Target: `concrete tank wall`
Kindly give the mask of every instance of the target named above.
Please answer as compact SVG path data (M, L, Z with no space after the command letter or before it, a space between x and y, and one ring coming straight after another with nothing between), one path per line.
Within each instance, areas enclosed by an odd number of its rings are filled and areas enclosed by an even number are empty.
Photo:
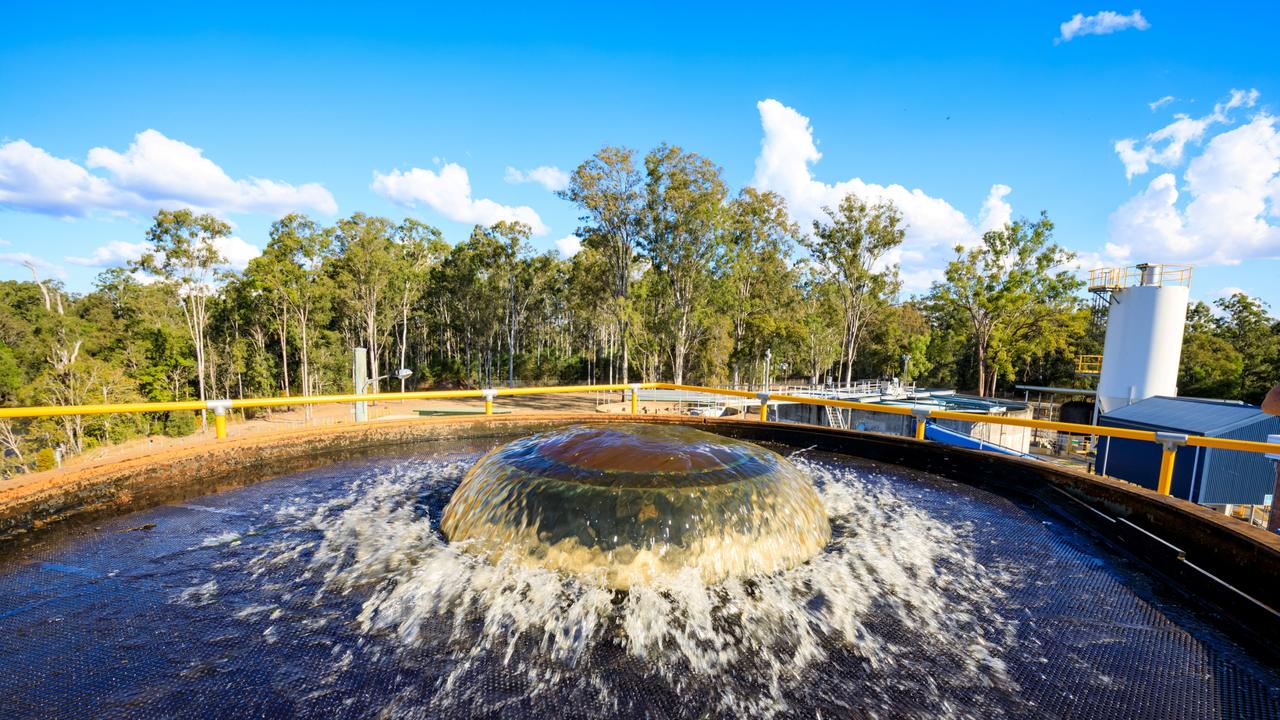
M1107 412L1139 400L1158 395L1175 396L1177 392L1177 380L1189 292L1186 286L1139 285L1112 292L1098 392L1101 412Z

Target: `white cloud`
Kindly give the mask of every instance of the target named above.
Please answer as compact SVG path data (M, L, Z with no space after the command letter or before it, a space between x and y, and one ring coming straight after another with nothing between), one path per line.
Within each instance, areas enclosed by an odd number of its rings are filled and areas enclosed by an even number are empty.
M65 277L65 270L60 266L26 252L6 252L0 254L0 263L18 266L32 265L48 274L54 275L58 277Z
M1076 37L1091 35L1105 35L1133 28L1143 32L1151 26L1138 9L1127 15L1120 14L1113 11L1104 11L1088 16L1078 13L1069 20L1060 24L1060 36L1055 40L1055 44L1069 41Z
M237 236L230 236L216 239L214 243L220 253L225 260L224 267L242 272L251 260L261 255L261 249Z
M1210 293L1210 296L1216 298L1228 298L1238 294L1250 295L1249 293L1240 287L1234 286L1227 286Z
M102 146L89 151L87 167L105 169L119 188L133 192L157 206L189 205L213 211L281 215L288 212L311 209L326 214L337 213L337 204L330 192L316 182L297 186L274 180L255 178L234 180L219 166L204 156L201 149L167 137L155 130L150 129L136 134L134 141L123 154Z
M1149 108L1154 112L1160 108L1175 101L1175 97L1168 95L1166 95L1153 102L1148 103Z
M54 156L22 139L0 145L0 206L29 212L68 217L81 217L94 212L127 213L186 207L217 213L263 213L277 215L296 210L314 210L327 214L337 213L337 205L331 193L316 182L296 186L280 181L256 178L234 180L198 148L171 139L152 129L138 133L125 153L101 147L91 149L85 165ZM104 171L108 178L90 172L89 168Z
M525 183L537 183L549 191L555 192L567 188L569 184L569 177L567 173L555 166L541 166L525 172L509 165L506 169L504 178L505 182L514 184Z
M577 254L582 248L581 239L574 235L568 235L555 241L555 245L560 254L565 258L570 258Z
M473 199L467 170L456 163L447 163L438 172L420 168L413 168L406 172L395 170L387 174L375 171L371 190L411 209L421 203L435 210L446 218L458 222L491 225L501 220L522 222L530 226L535 234L545 234L547 229L538 214L529 206L506 206L489 199Z
M1269 220L1280 216L1280 135L1276 117L1262 111L1242 126L1221 132L1206 143L1202 153L1191 159L1182 177L1183 187L1171 171L1153 178L1145 189L1116 209L1110 216L1110 248L1117 252L1155 262L1186 262L1198 264L1235 264L1248 259L1280 257L1280 225Z
M786 199L792 217L807 232L814 219L825 218L823 206L835 207L842 198L851 192L868 201L891 200L902 213L907 225L901 256L903 285L908 292L924 290L953 256L955 245L971 246L979 242L984 225L1007 218L1013 211L1003 199L1012 191L1007 185L993 184L980 214L980 225L975 225L960 211L942 199L930 196L920 189L908 189L900 185L879 185L856 178L832 184L816 180L810 167L821 159L808 118L775 100L767 99L758 103L764 134L752 184L762 190L776 191Z
M83 167L69 160L55 157L22 139L0 145L0 207L58 216L82 216L91 211L132 207L138 199L120 191L106 180L90 173Z
M1012 207L1004 198L1012 192L1012 188L1003 184L997 184L992 186L979 214L979 229L983 232L1000 229L1010 222L1012 217Z
M1254 107L1260 94L1255 88L1248 91L1233 89L1228 99L1215 104L1211 113L1200 118L1192 118L1185 114L1176 114L1174 122L1147 135L1142 143L1132 138L1116 141L1114 148L1125 167L1127 177L1131 179L1135 175L1146 173L1153 163L1169 167L1179 164L1183 160L1185 147L1190 143L1199 143L1211 126L1230 122L1229 112L1240 107Z
M89 267L111 267L120 266L139 259L148 247L147 243L131 243L123 241L113 241L94 249L93 253L87 257L77 256L68 256L63 259L70 264Z

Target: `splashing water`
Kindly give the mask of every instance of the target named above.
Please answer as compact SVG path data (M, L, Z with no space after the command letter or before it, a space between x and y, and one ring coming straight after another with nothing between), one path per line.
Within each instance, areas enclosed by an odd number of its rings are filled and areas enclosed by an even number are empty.
M832 525L832 540L818 556L790 570L708 584L694 570L670 574L626 590L612 589L601 579L509 562L491 563L449 545L437 529L444 503L471 463L410 460L352 482L348 493L337 499L298 498L276 510L270 541L242 566L253 578L289 578L268 589L316 608L307 623L349 622L377 653L396 652L405 667L429 657L439 678L428 698L412 695L392 699L386 711L398 714L501 714L550 697L556 703L590 703L599 714L649 715L649 701L687 710L690 716L713 714L762 716L826 709L828 715L990 717L990 704L979 710L964 701L996 692L1007 705L1017 690L998 657L1012 640L1014 625L994 610L1009 579L976 561L968 527L942 524L904 498L888 481L860 468L794 455L791 460L813 480ZM359 603L356 615L329 610L340 597ZM350 651L334 660L351 663Z

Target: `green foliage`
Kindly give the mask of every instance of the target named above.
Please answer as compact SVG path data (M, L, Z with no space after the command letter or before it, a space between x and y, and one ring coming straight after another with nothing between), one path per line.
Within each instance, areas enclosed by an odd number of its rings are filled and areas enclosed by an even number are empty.
M1077 312L1082 284L1070 271L1062 268L1075 256L1051 242L1053 226L1045 214L1035 223L1022 219L984 234L982 245L969 249L956 247L957 258L948 265L943 282L935 283L928 298L934 321L966 337L976 356L977 386L979 395L993 394L999 378L1012 379L1019 368L1024 368L1033 360L1064 349L1084 336L1086 316Z
M44 447L36 454L36 463L35 468L37 472L41 472L53 469L57 467L56 455L52 448Z
M147 250L138 262L101 272L91 293L72 296L54 280L0 281L0 404L63 404L351 392L352 347L368 347L375 376L413 368L411 380L381 382L383 390L665 380L754 386L765 381L839 382L878 376L993 393L1001 382L1071 385L1075 354L1101 352L1101 338L1080 301L1081 285L1065 265L1072 255L1053 244L1050 220L1019 221L984 235L981 245L961 249L926 298L903 298L894 259L908 228L894 204L849 194L810 228L797 228L782 196L748 187L732 194L718 166L701 155L665 143L646 154L627 148L604 147L576 168L561 196L579 208L581 250L569 259L543 252L528 226L510 221L475 227L451 246L436 227L359 213L327 225L295 213L273 222L265 249L242 273L228 272L218 249L231 230L223 220L187 210L160 211L146 234ZM1183 393L1257 400L1280 373L1280 329L1264 304L1243 295L1191 308L1180 380ZM157 431L180 436L195 431L194 414L71 416L0 424L1 473L20 472L36 460L35 448L62 447L68 453Z
M0 404L8 404L16 395L23 383L23 375L13 351L5 343L0 343Z
M174 411L166 414L163 426L163 434L170 437L185 437L193 434L196 429L195 413L188 411Z

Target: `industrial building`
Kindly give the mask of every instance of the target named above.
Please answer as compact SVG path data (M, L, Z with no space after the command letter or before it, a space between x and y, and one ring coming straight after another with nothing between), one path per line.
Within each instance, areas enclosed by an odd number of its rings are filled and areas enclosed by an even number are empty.
M1234 401L1178 397L1156 396L1104 413L1098 422L1102 426L1230 439L1266 442L1268 435L1280 433L1280 418L1262 412L1258 407ZM1273 490L1276 476L1273 462L1260 454L1208 448L1183 446L1177 449L1171 496L1202 504L1240 504L1263 505ZM1162 448L1157 443L1117 438L1100 438L1096 466L1101 473L1155 489Z

